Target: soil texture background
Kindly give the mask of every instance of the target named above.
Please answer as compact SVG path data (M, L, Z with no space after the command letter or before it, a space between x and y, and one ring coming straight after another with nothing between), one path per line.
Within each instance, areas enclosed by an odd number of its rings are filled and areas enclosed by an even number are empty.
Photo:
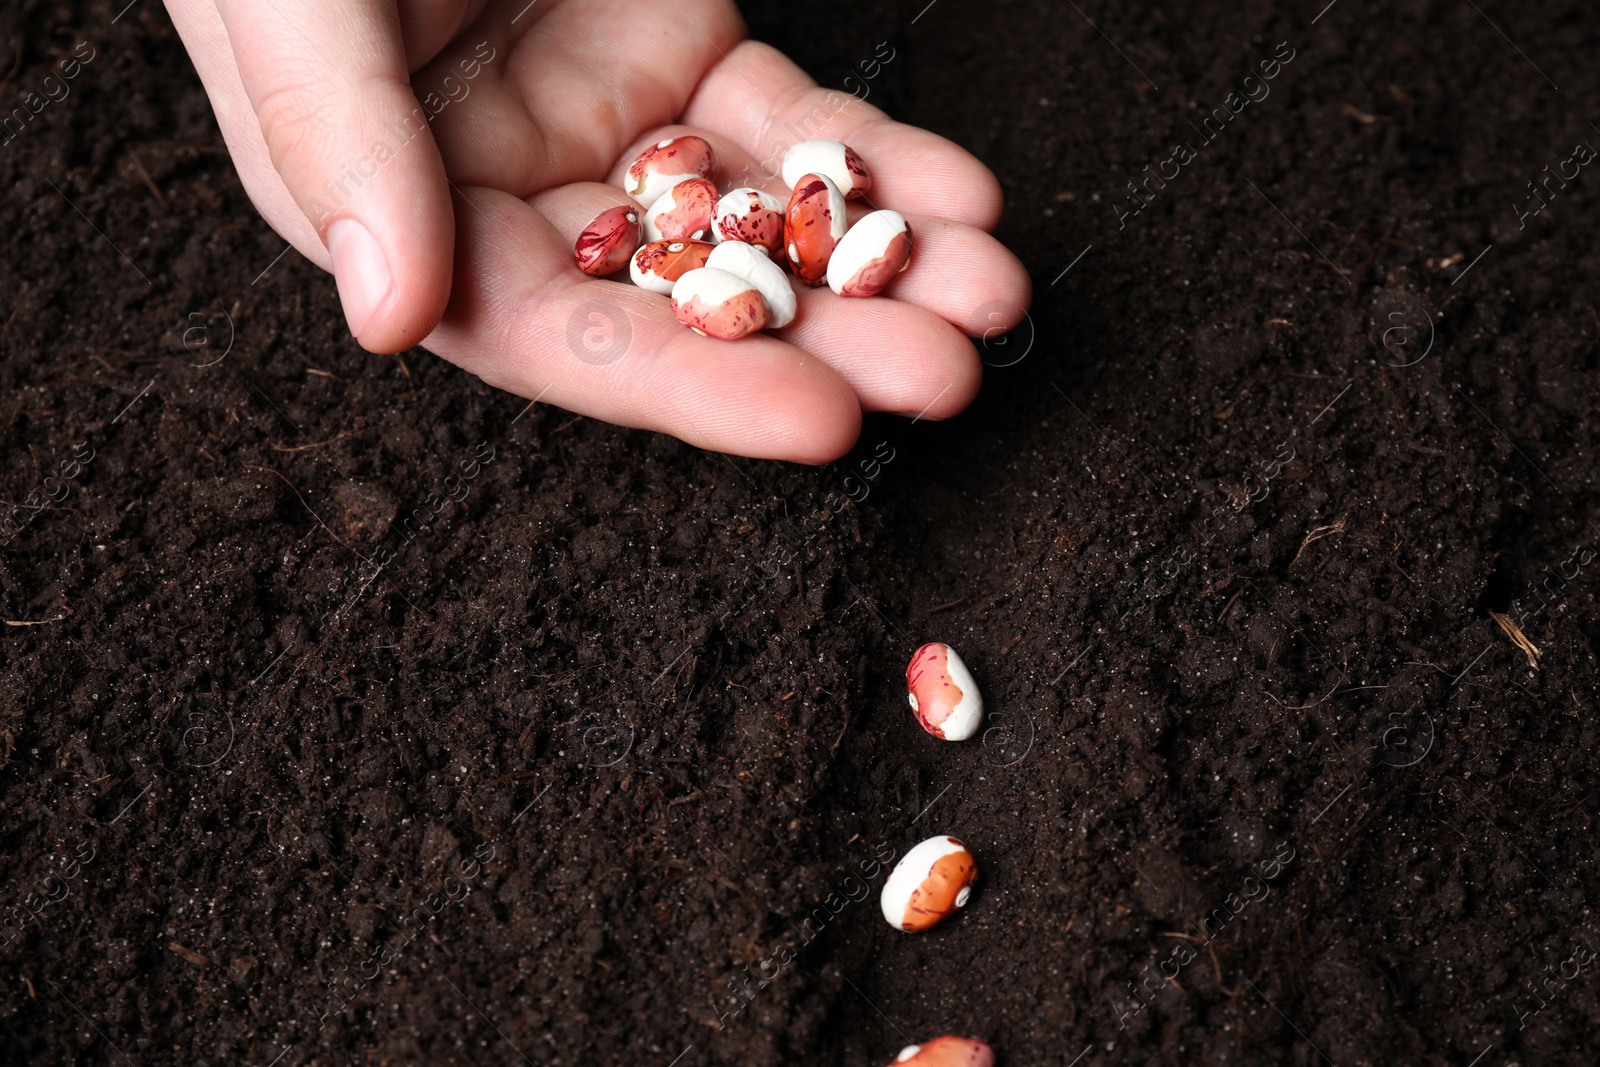
M189 61L160 4L20 2L0 12L0 102L9 111L87 42L77 76L0 150L0 1060L20 1064L874 1065L943 1032L985 1038L1004 1064L1591 1065L1600 1028L1596 465L1600 26L1582 3L1070 3L1024 0L746 6L753 34L785 48L818 79L962 142L1000 174L1009 202L1000 235L1028 265L1039 293L1027 326L984 342L985 393L949 424L871 418L854 456L817 470L713 455L502 394L424 352L376 358L349 339L331 282L270 232L243 194ZM957 919L924 936L895 932L878 913L881 860L941 832L966 840L982 864L978 892ZM992 716L981 739L945 745L918 731L905 705L904 664L925 640L951 641L976 672Z

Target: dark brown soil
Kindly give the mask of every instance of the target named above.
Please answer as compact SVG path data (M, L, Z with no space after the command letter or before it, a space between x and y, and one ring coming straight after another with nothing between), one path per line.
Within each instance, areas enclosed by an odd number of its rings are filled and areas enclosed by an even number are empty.
M163 8L23 1L0 12L7 109L85 41L95 58L1 150L0 463L0 843L0 1050L14 1064L885 1064L907 1043L954 1031L989 1039L1005 1064L1593 1064L1600 1025L1596 562L1597 204L1600 176L1573 148L1599 144L1600 30L1588 5L1429 2L1133 5L1046 2L762 5L751 25L835 86L891 41L870 99L972 147L1003 177L1011 202L1002 235L1035 273L1033 324L990 349L985 395L950 425L871 420L856 457L822 470L731 459L522 403L425 354L373 358L348 340L329 279L283 248L250 207ZM958 920L924 936L898 934L878 914L879 860L937 832L965 838L982 863L980 890ZM980 678L994 719L982 742L940 744L917 730L903 701L903 664L925 639L954 642ZM1207 143L1204 117L1264 88Z

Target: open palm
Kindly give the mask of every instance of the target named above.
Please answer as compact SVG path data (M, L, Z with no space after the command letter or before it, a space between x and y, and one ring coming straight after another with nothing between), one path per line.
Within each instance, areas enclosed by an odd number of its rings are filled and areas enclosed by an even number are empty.
M395 352L419 343L498 387L616 423L666 432L702 447L761 457L823 462L843 454L855 442L863 410L948 418L972 401L982 370L969 336L1008 329L1022 318L1031 290L1022 265L988 234L1002 210L998 182L976 158L932 133L896 123L850 94L822 89L775 49L743 39L743 22L726 0L170 0L169 8L206 87L247 191L270 224L308 258L334 272L351 330L370 351ZM913 263L882 299L848 299L800 286L798 319L784 330L730 344L702 337L676 323L665 297L579 273L571 255L575 236L601 211L622 202L621 175L643 146L686 131L705 137L718 153L720 186L751 185L788 199L776 170L785 146L811 136L846 141L874 172L870 203L905 213L917 237Z

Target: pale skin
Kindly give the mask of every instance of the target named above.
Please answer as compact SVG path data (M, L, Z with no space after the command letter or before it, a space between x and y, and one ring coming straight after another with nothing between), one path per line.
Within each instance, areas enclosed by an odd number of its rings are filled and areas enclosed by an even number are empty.
M166 0L169 10L202 79L242 181L265 220L306 258L334 274L350 331L370 352L395 353L419 344L502 389L610 422L668 433L699 447L754 457L820 463L843 456L857 440L863 411L948 418L969 405L981 383L981 363L971 339L1017 325L1032 296L1022 264L989 235L1003 206L998 181L976 158L944 138L897 122L841 89L820 87L778 51L746 39L737 9L727 0L280 0ZM643 147L683 132L703 135L717 150L720 185L755 185L788 200L776 169L783 146L808 135L850 143L873 171L870 204L906 214L917 239L913 264L881 298L849 299L801 287L797 321L783 330L731 343L700 337L675 321L666 297L580 273L573 260L574 239L599 212L627 201L619 189L627 167ZM578 358L570 341L574 322L578 332L621 328L632 340L610 361ZM432 92L433 122L408 136L405 121ZM597 317L581 309L597 301L614 314Z

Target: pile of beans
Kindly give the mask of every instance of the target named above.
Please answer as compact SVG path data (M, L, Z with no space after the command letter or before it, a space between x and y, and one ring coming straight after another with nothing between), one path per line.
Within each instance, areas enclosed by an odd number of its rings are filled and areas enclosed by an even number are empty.
M781 174L792 191L787 206L767 192L746 186L718 192L714 149L704 138L688 134L651 145L629 167L624 189L638 206L618 206L600 214L580 234L574 247L577 266L588 275L605 278L626 268L635 285L669 297L677 320L705 336L734 341L764 329L782 329L795 319L798 304L789 276L810 287L827 286L844 298L877 296L910 262L914 242L907 219L893 210L873 210L849 225L846 201L862 198L871 187L871 176L858 154L839 141L813 140L796 145L786 153Z

